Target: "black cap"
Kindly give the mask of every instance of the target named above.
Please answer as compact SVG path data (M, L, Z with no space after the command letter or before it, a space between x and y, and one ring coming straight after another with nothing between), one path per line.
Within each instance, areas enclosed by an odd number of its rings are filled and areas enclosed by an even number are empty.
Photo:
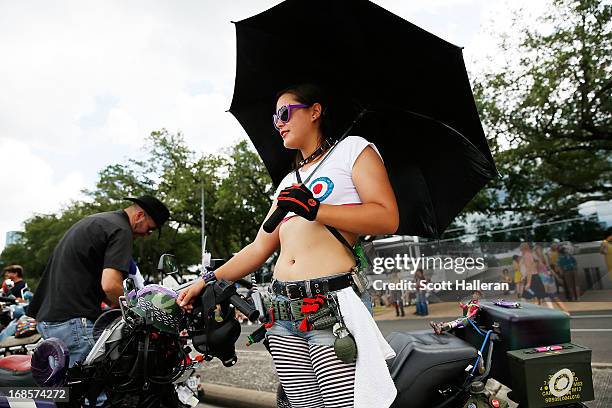
M154 220L161 235L161 228L164 223L168 220L169 216L169 211L165 205L160 201L154 197L148 195L144 195L137 198L125 198L123 199L131 201L139 206Z

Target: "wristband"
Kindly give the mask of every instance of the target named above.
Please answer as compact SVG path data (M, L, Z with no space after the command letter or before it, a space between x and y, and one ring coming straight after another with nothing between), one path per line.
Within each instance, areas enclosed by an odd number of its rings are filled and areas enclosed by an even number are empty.
M214 272L215 271L207 271L201 275L201 277L204 281L207 284L211 282L213 282L217 280L217 278Z

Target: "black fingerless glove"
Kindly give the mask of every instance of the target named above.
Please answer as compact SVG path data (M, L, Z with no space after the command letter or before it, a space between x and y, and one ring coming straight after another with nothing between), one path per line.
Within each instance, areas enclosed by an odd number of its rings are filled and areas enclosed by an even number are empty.
M294 213L310 221L315 220L319 208L320 202L316 199L314 197L311 191L303 185L299 185L286 188L282 190L277 198L278 202L277 206Z

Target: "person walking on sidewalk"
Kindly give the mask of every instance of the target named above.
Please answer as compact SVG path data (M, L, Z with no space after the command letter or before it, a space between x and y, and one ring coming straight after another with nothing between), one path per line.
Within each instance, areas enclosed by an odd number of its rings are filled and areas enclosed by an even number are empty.
M529 299L535 298L538 305L540 305L546 296L545 289L538 272L534 255L529 244L525 242L520 244L520 249L522 253L521 260L521 270L524 271L525 286L523 292L523 296Z
M558 260L558 264L559 268L562 272L562 277L564 281L564 286L567 290L566 295L568 301L575 301L579 300L579 292L576 281L577 267L577 263L575 258L569 251L567 246L563 245L560 249L560 254Z
M405 315L402 293L400 290L395 290L391 292L392 301L393 301L396 313L396 317L404 317Z
M608 278L612 283L612 228L609 227L607 236L602 242L600 246L600 252L604 257L608 273Z
M349 247L363 234L379 235L395 233L399 224L397 203L380 154L372 143L358 136L349 136L339 142L316 172L316 178L307 185L297 184L308 176L329 151L330 140L326 124L329 106L319 86L304 84L281 91L278 95L274 124L286 148L297 150L296 171L289 173L280 184L275 194L276 198L266 219L279 207L290 212L281 224L270 234L261 228L253 241L213 273L206 274L202 280L179 294L177 301L189 311L193 298L200 294L207 282L222 279L234 281L258 269L280 245L280 254L274 269L271 302L291 315L276 321L266 334L278 376L292 408L353 407L363 395L363 389L375 386L377 395L366 395L383 401L376 408L389 407L397 393L384 360L394 354L388 345L377 340L380 333L370 314L371 302L368 293L356 288L353 274L349 272L356 266L356 259ZM357 348L357 359L368 364L357 364L341 357L334 349L336 338L332 329L310 330L291 310L290 304L311 302L316 295L337 296L345 324L353 333ZM339 237L325 226L335 227ZM343 299L347 302L348 310L343 309ZM364 329L356 333L358 326ZM350 322L357 323L352 329Z
M513 271L513 280L517 296L517 298L521 299L523 292L523 275L521 271L521 266L520 259L521 259L519 255L513 255L512 259L513 259L512 263Z
M418 268L416 272L414 277L416 286L416 310L415 314L421 316L428 316L428 308L427 303L426 290L422 288L422 285L427 283L429 281L425 276L424 272L422 268Z

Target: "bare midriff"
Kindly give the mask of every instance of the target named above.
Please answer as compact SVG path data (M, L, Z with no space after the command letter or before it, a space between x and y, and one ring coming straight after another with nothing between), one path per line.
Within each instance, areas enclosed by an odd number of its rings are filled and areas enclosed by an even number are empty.
M283 281L305 280L349 272L355 264L355 259L351 253L324 225L314 221L309 221L297 215L288 219L281 224L279 232L280 242L280 255L274 269L274 278ZM340 231L350 244L354 244L356 238L355 234Z

